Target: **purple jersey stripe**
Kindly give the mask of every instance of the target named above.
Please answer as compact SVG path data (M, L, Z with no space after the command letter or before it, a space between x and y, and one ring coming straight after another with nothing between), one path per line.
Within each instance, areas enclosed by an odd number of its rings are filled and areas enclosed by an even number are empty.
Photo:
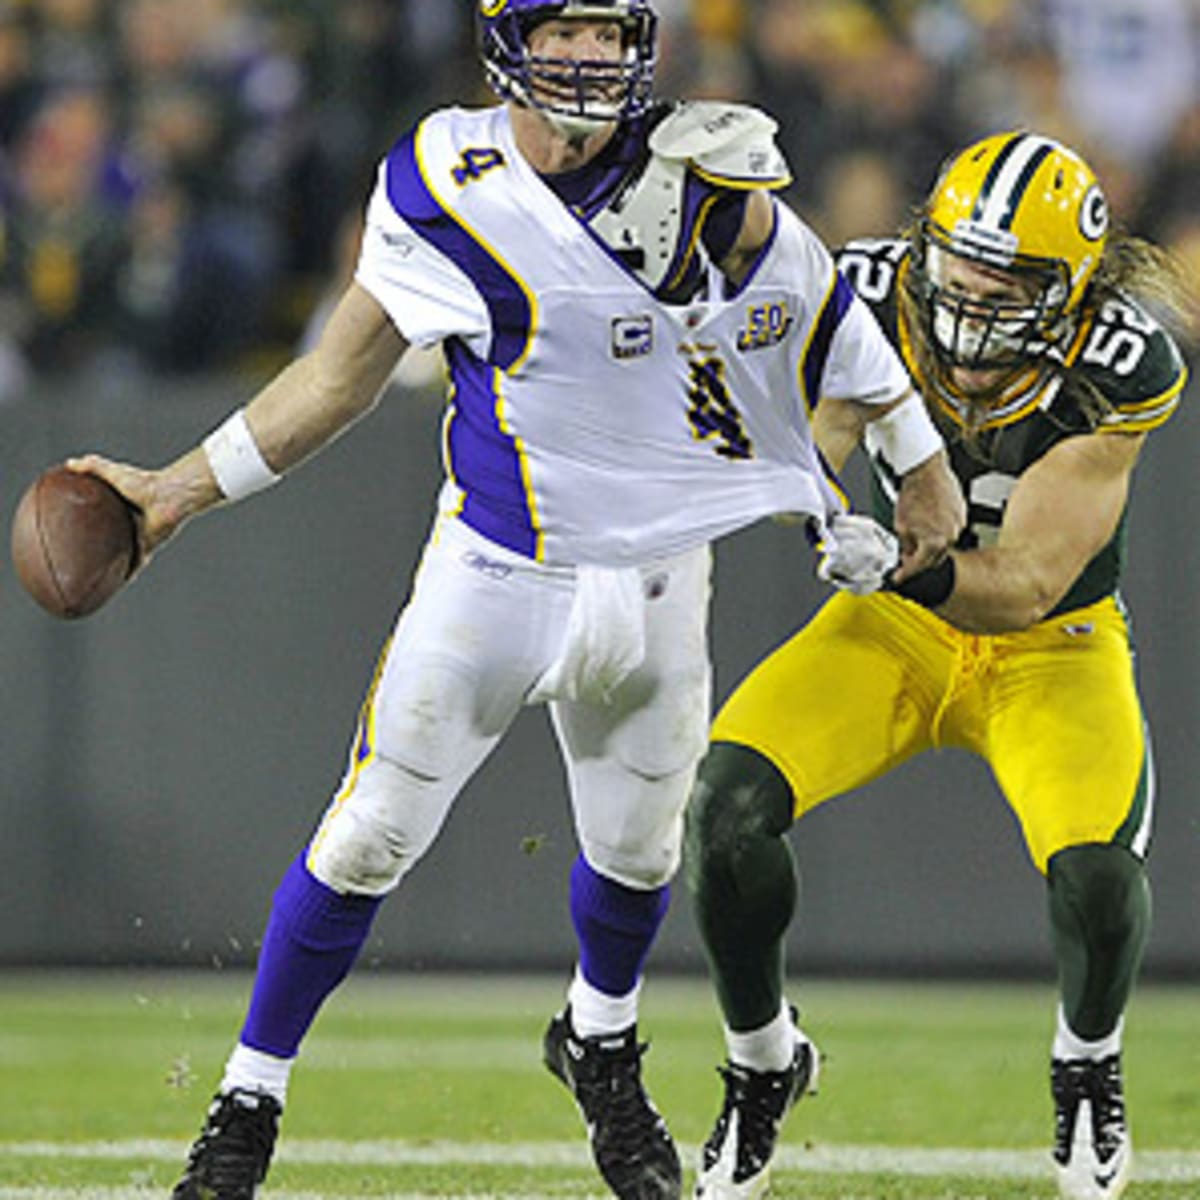
M449 258L472 280L488 307L493 333L490 361L504 370L510 369L525 355L531 337L533 314L530 300L518 281L501 262L443 207L422 174L416 151L419 128L394 145L387 162L387 191L392 205L414 230Z
M450 340L445 348L453 384L453 408L446 436L449 473L465 495L460 517L473 529L505 547L530 558L539 557L540 540L522 472L519 449L514 436L502 428L498 408L500 402L493 385L495 369L474 356L460 340Z
M685 180L681 231L675 255L664 277L664 283L655 291L659 298L669 302L685 302L694 295L702 279L704 263L697 251L700 245L705 223L720 199L720 193L705 181L689 172Z
M818 446L817 451L818 460L826 479L837 496L846 512L854 511L848 488L844 485L840 477Z
M810 410L814 409L820 398L821 383L835 333L854 298L854 291L839 272L815 324L814 330L806 349L802 366L805 394Z

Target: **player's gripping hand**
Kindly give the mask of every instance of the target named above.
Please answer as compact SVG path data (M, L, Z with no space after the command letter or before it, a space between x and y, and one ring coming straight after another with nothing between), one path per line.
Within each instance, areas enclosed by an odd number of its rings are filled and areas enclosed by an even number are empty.
M899 562L899 545L892 533L867 516L854 514L837 514L830 520L820 543L821 556L817 569L818 577L838 588L859 595L866 595L879 589Z
M939 563L957 540L966 523L967 509L960 484L951 470L945 451L939 451L903 476L895 507L894 523L900 550L899 564L890 580L896 584Z
M149 470L114 461L94 453L68 459L66 465L72 470L96 475L108 483L125 498L134 510L139 544L138 570L143 569L155 551L174 535L187 519L218 499L220 494L212 484L211 475L188 461L189 455L168 467L158 470Z

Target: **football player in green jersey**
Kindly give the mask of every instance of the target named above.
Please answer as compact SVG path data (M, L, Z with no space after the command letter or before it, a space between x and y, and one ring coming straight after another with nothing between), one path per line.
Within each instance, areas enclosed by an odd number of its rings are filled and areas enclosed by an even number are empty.
M987 137L948 162L907 238L850 244L839 265L898 345L945 437L969 506L969 528L957 547L933 567L899 585L838 591L805 627L752 671L719 712L689 806L686 873L723 1013L728 1054L723 1108L702 1154L697 1195L747 1198L764 1192L781 1118L815 1079L818 1058L784 998L784 936L797 902L795 868L785 834L804 814L934 746L966 747L987 761L1021 828L1032 864L1046 877L1060 992L1050 1078L1056 1113L1054 1156L1063 1197L1117 1197L1129 1179L1130 1145L1121 1080L1122 1019L1149 929L1150 903L1145 867L1154 797L1151 754L1134 678L1127 623L1117 592L1131 473L1146 435L1172 415L1187 376L1179 350L1155 316L1183 305L1183 286L1166 256L1145 242L1110 233L1104 193L1080 156L1051 139L1020 132ZM878 519L887 523L896 483L886 448L867 439ZM818 413L819 443L837 470L857 444L858 432Z

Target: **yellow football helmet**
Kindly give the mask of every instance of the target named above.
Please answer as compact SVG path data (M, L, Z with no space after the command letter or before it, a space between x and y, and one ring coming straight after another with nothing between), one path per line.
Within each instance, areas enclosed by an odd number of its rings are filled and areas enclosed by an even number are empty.
M1106 200L1092 169L1073 151L1052 139L1025 132L1008 132L983 139L956 155L944 168L927 201L914 235L911 281L935 354L947 365L987 368L1016 367L1044 354L1069 333L1076 313L1103 255L1109 226ZM1019 284L997 299L973 294L955 280L954 259L965 260L1004 281Z

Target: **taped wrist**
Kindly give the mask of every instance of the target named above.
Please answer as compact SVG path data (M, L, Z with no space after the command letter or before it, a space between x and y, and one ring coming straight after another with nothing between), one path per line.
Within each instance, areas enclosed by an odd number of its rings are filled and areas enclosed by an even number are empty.
M246 419L245 409L239 409L203 441L203 449L213 474L224 497L231 501L237 501L264 489L279 481L280 477L264 459Z
M936 608L945 602L953 592L956 580L956 564L953 555L948 555L937 564L906 579L898 585L888 581L884 588L931 609Z
M932 420L924 402L916 393L910 393L901 403L886 414L870 422L867 426L865 436L868 452L873 456L878 453L898 476L903 476L944 448L944 442Z

